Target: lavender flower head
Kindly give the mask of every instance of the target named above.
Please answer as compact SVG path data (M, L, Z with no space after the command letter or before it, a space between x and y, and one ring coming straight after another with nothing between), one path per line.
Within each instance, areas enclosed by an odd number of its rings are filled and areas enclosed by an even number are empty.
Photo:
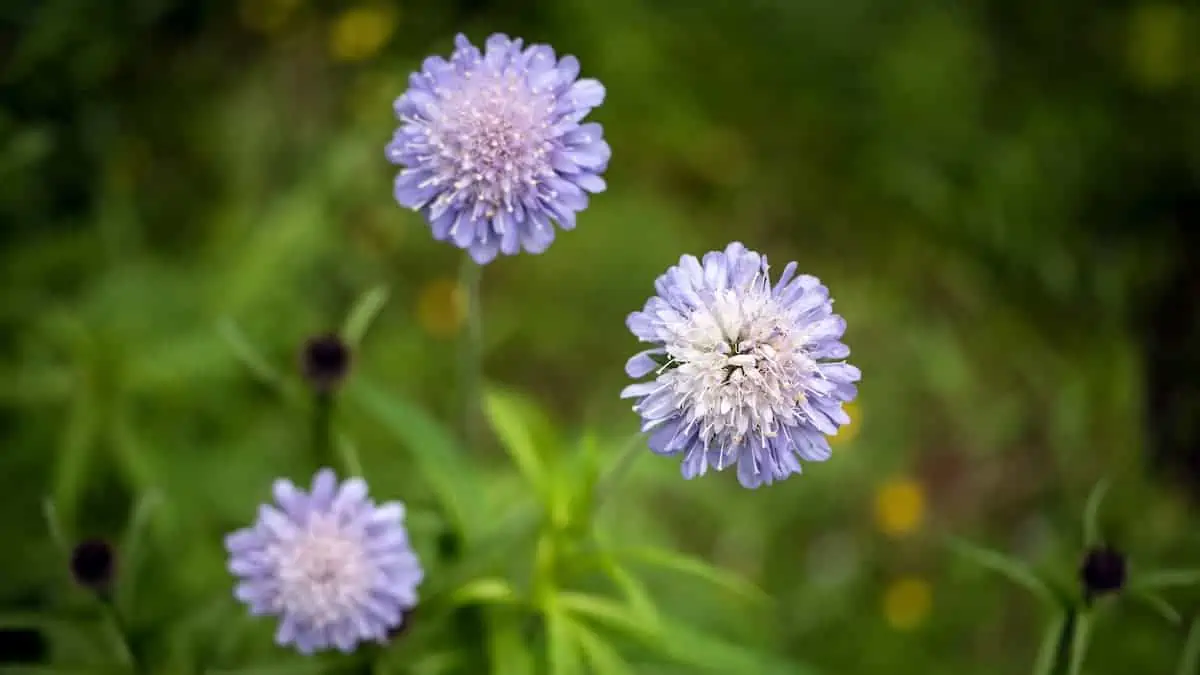
M588 192L599 193L607 186L601 177L612 154L598 123L580 123L605 97L605 89L596 79L578 79L580 64L573 55L557 59L553 49L545 45L523 46L523 42L498 33L489 37L482 52L459 34L449 61L437 56L426 58L420 71L410 76L409 88L394 104L401 125L385 150L389 161L402 166L393 190L400 205L420 211L429 222L434 238L466 249L478 264L490 262L499 254L542 253L555 239L553 221L566 230L574 229L576 214L588 205Z
M656 454L682 457L682 474L689 480L714 467L719 471L736 464L739 483L751 489L802 471L799 460L824 461L832 454L827 438L850 420L841 406L856 397L860 370L844 361L850 351L841 341L846 322L833 312L828 290L814 276L796 275L796 262L789 263L774 286L769 280L767 258L734 242L722 252L710 252L700 260L687 254L655 282L657 295L649 299L642 311L630 314L626 324L639 340L655 346L630 358L625 369L633 379L654 374L654 380L627 386L621 397L638 399L633 409L643 417L643 431L651 432L648 445Z
M237 531L226 538L230 571L240 579L234 594L256 615L276 615L280 619L275 638L281 646L291 645L304 655L334 647L348 653L363 641L385 642L390 632L401 625L404 613L415 606L423 571L411 547L402 521L404 513L401 503L376 504L367 497L367 485L360 477L339 482L331 469L322 469L315 476L308 494L286 479L275 480L273 492L278 506L261 505L257 522L251 527Z

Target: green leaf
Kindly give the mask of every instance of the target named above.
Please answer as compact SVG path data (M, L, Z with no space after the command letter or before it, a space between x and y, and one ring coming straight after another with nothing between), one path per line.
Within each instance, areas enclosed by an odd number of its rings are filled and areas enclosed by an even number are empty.
M1096 546L1102 543L1099 519L1100 507L1111 485L1110 481L1106 478L1097 482L1091 491L1085 503L1083 518L1083 538L1085 546L1089 548Z
M1161 570L1135 574L1129 586L1130 590L1147 591L1155 591L1173 588L1196 586L1200 585L1200 569L1181 569L1179 570Z
M1192 622L1185 641L1177 670L1175 675L1200 675L1200 617L1196 617Z
M1171 624L1177 626L1183 623L1182 615L1164 598L1150 591L1130 589L1126 596L1147 608Z
M1053 607L1057 607L1061 604L1050 587L1023 563L998 552L983 548L955 537L949 537L948 544L953 551L980 566L1000 574L1031 592L1035 597Z
M43 516L51 540L65 560L69 557L72 547L64 530L57 508L53 499L48 497L43 499Z
M1054 620L1048 625L1041 642L1036 660L1033 668L1032 675L1056 675L1059 654L1063 638L1063 631L1070 628L1070 618L1068 612L1064 611L1057 614Z
M73 399L57 458L53 488L54 505L60 510L59 517L65 516L69 522L74 522L77 501L80 497L95 454L100 422L93 397L86 386L80 386Z
M342 337L351 348L356 348L361 345L367 331L385 305L389 298L390 292L386 285L380 285L368 291L361 296L350 311L344 324L341 333Z
M142 493L137 500L131 512L130 518L120 545L123 582L117 585L117 605L123 616L128 616L133 605L133 592L140 567L145 536L151 516L157 507L163 503L162 495L156 488Z
M485 578L472 581L460 587L452 593L451 598L457 605L484 604L503 605L516 605L522 602L514 588L505 580L497 578Z
M483 491L480 478L454 438L441 424L422 410L399 397L372 385L363 378L356 378L347 389L345 395L383 426L398 442L406 448L424 479L430 484L452 524L458 532L467 534L474 523L486 522L480 504Z
M570 618L563 609L552 602L545 607L545 627L548 671L550 675L575 675L583 671L578 646L575 640L575 632L572 628Z
M589 665L592 672L596 675L633 675L633 671L616 650L604 639L581 623L573 621L568 621L579 648Z
M628 606L605 597L574 591L561 591L555 594L555 605L578 618L586 618L602 624L647 644L654 644L659 640L662 634L657 626L649 623L641 616Z
M521 474L544 500L549 499L548 471L545 460L539 455L534 428L539 425L534 407L511 394L492 387L486 387L484 394L484 410L492 427L504 448Z
M655 645L658 651L672 660L689 666L689 671L711 673L715 675L743 674L750 675L821 675L820 671L808 665L792 661L785 661L759 651L733 644L715 635L700 632L682 623L672 623L664 627L664 635L668 637Z
M641 547L637 548L617 549L611 552L618 557L638 562L676 573L697 578L751 602L762 604L770 604L770 597L755 585L733 574L720 569L694 558L663 549Z
M495 675L534 675L535 666L526 636L522 632L521 615L509 608L492 607L487 610L485 618L487 624L488 656L491 672Z
M294 381L286 377L272 365L253 344L233 319L227 317L218 322L217 328L221 337L229 346L234 356L240 360L253 376L266 386L274 390L289 402L296 403L301 400L301 392L295 385Z
M1090 643L1091 623L1091 617L1089 613L1080 611L1076 614L1074 631L1070 645L1070 653L1066 675L1080 675Z
M632 574L617 563L615 559L605 551L601 550L596 553L599 564L602 570L610 579L622 594L632 610L648 624L657 626L659 622L659 615L656 605L645 586Z

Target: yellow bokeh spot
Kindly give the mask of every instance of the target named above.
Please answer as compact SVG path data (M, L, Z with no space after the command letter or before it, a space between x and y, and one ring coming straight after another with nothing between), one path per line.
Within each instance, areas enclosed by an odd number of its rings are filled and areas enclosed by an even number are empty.
M919 528L923 520L925 507L925 497L923 487L914 480L906 478L897 478L889 481L883 485L877 494L875 504L876 520L878 528L885 534L895 537L903 536L911 533Z
M1134 9L1128 25L1127 59L1130 72L1137 82L1148 89L1163 89L1177 84L1183 76L1186 59L1186 36L1184 32L1188 17L1181 6L1168 4L1139 4Z
M418 322L424 330L437 337L453 337L462 325L465 315L465 295L459 285L454 280L440 279L429 283L420 290L417 305Z
M908 578L895 581L886 589L883 599L883 611L885 619L893 629L905 631L915 629L925 622L929 615L932 607L932 588L926 581L916 578Z
M342 12L334 21L331 27L329 48L332 58L338 61L349 62L365 60L375 55L390 39L396 26L396 13L391 7L381 6L362 6Z
M850 419L849 423L839 428L837 434L829 437L829 441L832 446L844 445L848 444L857 437L861 424L860 420L861 416L861 411L857 403L852 401L843 405L843 409Z
M242 0L239 7L239 16L243 25L248 28L266 34L275 34L283 27L298 5L300 0Z

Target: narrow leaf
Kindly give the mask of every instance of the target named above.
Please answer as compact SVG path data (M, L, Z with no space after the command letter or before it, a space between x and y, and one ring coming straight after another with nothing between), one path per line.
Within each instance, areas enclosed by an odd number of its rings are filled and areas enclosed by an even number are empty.
M368 291L361 296L352 308L348 315L341 332L342 337L351 348L357 348L362 342L368 330L389 299L390 292L386 285L380 285Z
M472 523L483 521L474 515L483 513L478 505L482 492L481 482L473 466L467 461L461 448L452 435L438 422L421 409L386 391L370 384L360 376L346 389L346 396L382 425L408 452L423 477L431 486L457 531L467 533Z
M591 619L648 644L654 644L662 635L655 625L650 625L629 607L608 598L585 593L570 591L562 591L557 594L556 604L576 617Z
M1064 640L1063 631L1072 629L1069 614L1065 611L1058 614L1055 618L1047 627L1042 639L1031 675L1056 675L1059 654Z
M618 563L603 550L596 553L601 568L622 594L632 610L644 621L651 625L657 625L659 621L659 614L656 606L644 584Z
M965 558L985 568L1005 576L1012 582L1025 588L1042 601L1053 607L1057 607L1059 603L1050 587L1023 563L998 552L983 548L952 536L948 542L951 549Z
M1076 616L1074 632L1071 643L1067 671L1067 675L1080 675L1090 643L1091 623L1091 617L1089 613L1080 611Z
M43 498L43 515L50 538L65 560L69 556L72 548L65 532L54 500L49 497Z
M579 650L575 639L575 634L570 625L570 619L563 609L552 603L545 608L545 621L547 660L549 675L576 675L582 672Z
M612 553L618 557L634 561L676 573L697 578L754 603L770 603L770 597L753 584L733 574L720 569L694 558L662 549L640 547L638 548L616 549Z
M131 512L130 518L120 544L123 572L122 583L117 586L117 603L122 615L128 616L133 602L133 591L140 567L145 536L151 516L157 507L163 503L162 494L157 490L152 489L142 493L137 500Z
M301 401L301 393L290 379L284 377L261 353L233 319L226 317L217 324L218 333L230 348L233 354L259 382L274 390L286 400L293 403Z
M1200 675L1200 617L1196 617L1192 622L1187 635L1177 670L1175 675Z
M1085 546L1089 548L1100 545L1102 541L1099 518L1100 508L1111 484L1109 479L1105 478L1097 482L1091 491L1085 503L1083 518L1083 538Z
M520 604L521 600L511 585L506 580L495 578L484 578L472 581L462 586L451 595L452 601L459 605L480 604L492 604L509 605Z
M538 494L547 497L547 470L545 462L539 455L533 432L533 424L526 406L514 396L506 392L490 387L484 391L484 410L493 429L518 470Z
M531 652L526 638L522 633L522 624L520 615L507 608L489 608L486 614L488 658L490 665L490 672L494 675L532 675L535 671Z
M1142 590L1131 590L1126 594L1129 598L1150 610L1171 624L1177 626L1182 624L1183 619L1181 614L1167 600L1153 592Z
M571 621L570 625L580 650L590 666L591 672L597 675L633 675L634 672L619 654L616 649L603 638L579 622Z
M689 626L679 623L672 623L664 627L664 632L669 638L654 645L661 653L675 661L689 666L689 672L717 675L741 674L750 675L821 675L821 671L810 665L793 660L786 661L762 652L731 643L715 635L700 632Z
M86 478L89 473L95 451L99 426L95 402L85 387L81 387L75 394L61 441L62 445L57 457L53 489L54 505L60 510L59 517L66 517L69 522L74 522L77 501L83 491Z
M1167 589L1200 585L1200 569L1182 569L1180 570L1164 570L1147 572L1135 575L1129 586L1131 590L1148 591L1155 591Z

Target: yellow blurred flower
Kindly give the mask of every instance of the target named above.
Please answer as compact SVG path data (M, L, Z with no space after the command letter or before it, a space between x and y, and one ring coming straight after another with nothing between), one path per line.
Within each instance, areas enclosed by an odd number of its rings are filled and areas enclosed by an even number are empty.
M266 34L274 34L281 29L298 5L300 0L241 0L239 8L239 14L242 24L248 28Z
M923 520L925 508L925 495L922 486L917 482L909 478L894 478L885 483L877 493L875 503L875 512L877 527L885 534L895 537L903 536L911 533L919 528Z
M396 26L397 18L395 10L388 6L367 5L346 10L335 19L331 27L329 48L332 58L338 61L349 62L365 60L375 55L390 39Z
M919 578L905 578L892 582L883 595L883 611L886 622L894 629L905 631L917 628L928 618L932 607L932 589L929 583Z
M461 326L465 317L465 295L460 287L454 280L441 279L430 282L420 290L417 305L418 322L424 330L437 337L453 337Z
M844 426L840 427L836 435L829 437L830 446L836 446L848 444L857 437L860 425L861 410L857 402L852 401L843 405L843 409L850 418L850 422Z
M1188 18L1182 6L1167 4L1137 4L1128 23L1127 61L1131 74L1137 82L1148 89L1162 89L1177 84L1184 74L1187 45L1185 31Z

